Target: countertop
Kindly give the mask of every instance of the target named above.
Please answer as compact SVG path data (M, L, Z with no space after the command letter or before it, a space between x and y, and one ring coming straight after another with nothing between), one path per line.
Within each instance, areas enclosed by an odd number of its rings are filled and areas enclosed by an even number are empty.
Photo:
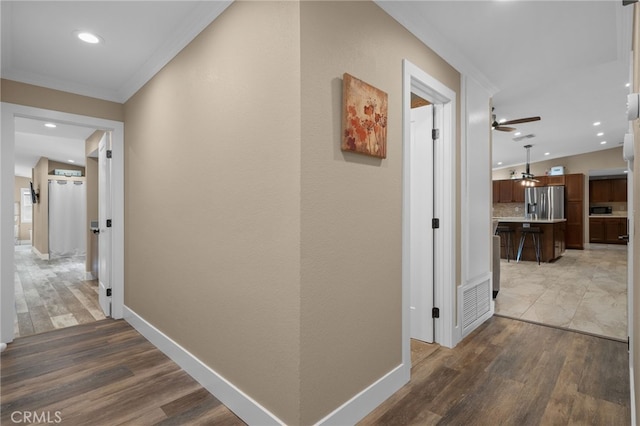
M531 223L550 224L557 223L566 222L566 219L553 219L549 220L541 219L526 219L523 217L495 217L492 219L500 222L519 223Z
M617 213L607 214L590 214L589 217L600 218L627 218L628 216L626 212L615 212Z

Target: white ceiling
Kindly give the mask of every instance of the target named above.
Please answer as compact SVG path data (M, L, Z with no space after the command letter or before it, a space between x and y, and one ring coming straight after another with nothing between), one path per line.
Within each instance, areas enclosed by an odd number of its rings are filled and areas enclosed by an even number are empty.
M491 92L498 117L509 119L540 115L542 121L514 126L524 134L536 134L535 138L514 142L512 133L494 132L494 168L524 163L526 153L522 146L532 143L532 162L618 146L628 126L625 116L631 42L631 7L623 7L620 0L605 1L377 1L377 4L460 71L473 77ZM118 102L125 102L178 52L229 5L228 1L1 1L2 78L9 79ZM16 163L30 170L28 151L37 151L36 141L44 143L44 149L55 143L60 152L45 154L58 161L66 161L78 153L62 147L83 136L63 134L64 125L55 133L42 134L23 128L17 138ZM96 46L84 45L72 36L79 29L97 32L106 42ZM591 125L595 120L603 123L598 129ZM597 131L605 132L603 139L596 136Z
M455 67L474 78L494 94L493 104L497 118L514 119L540 115L541 121L513 126L524 135L535 134L534 138L514 142L514 133L493 131L493 168L521 165L526 159L525 144L532 144L530 160L534 162L616 147L621 144L628 127L626 116L626 95L630 90L624 85L629 81L632 19L632 6L623 6L620 0L603 1L425 1L419 2L377 1L380 6ZM596 120L603 124L594 128ZM595 136L599 132L605 133L602 137Z

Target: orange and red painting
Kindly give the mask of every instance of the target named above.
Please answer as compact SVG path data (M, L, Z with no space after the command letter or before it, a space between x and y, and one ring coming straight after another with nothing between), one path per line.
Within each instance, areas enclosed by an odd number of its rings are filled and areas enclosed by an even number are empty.
M388 97L386 93L346 73L343 76L343 128L341 150L348 151L382 158L386 158L387 118Z

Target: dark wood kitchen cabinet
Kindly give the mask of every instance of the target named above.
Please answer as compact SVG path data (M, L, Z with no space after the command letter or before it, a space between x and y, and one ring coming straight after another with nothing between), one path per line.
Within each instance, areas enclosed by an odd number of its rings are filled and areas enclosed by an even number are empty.
M615 179L611 179L591 180L589 183L589 199L590 203L615 202L627 202L627 179L623 178L617 178Z
M510 202L514 202L513 191L513 182L510 180L499 180L499 202L503 203Z
M566 235L566 247L572 249L584 249L584 216L585 212L584 207L584 174L570 174L565 176L565 216L567 220L565 233Z
M627 218L595 217L591 217L589 220L589 239L591 243L618 244L626 244L626 241L618 239L620 238L618 237L627 234Z

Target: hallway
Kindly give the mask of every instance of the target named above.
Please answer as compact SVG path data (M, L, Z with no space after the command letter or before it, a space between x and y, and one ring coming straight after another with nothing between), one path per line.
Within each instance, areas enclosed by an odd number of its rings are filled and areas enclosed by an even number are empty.
M628 354L626 343L495 316L478 328L454 349L412 341L412 374L408 383L362 420L361 425L476 425L480 426L569 424L592 425L630 425L630 398ZM1 422L8 423L12 412L33 411L58 414L64 424L118 425L190 424L240 425L244 423L127 323L109 319L16 339L1 355Z
M15 249L15 289L16 311L15 333L16 337L26 336L80 324L90 323L106 318L98 305L97 280L84 281L85 268L84 257L55 258L48 261L39 259L31 250L31 245L17 245Z

